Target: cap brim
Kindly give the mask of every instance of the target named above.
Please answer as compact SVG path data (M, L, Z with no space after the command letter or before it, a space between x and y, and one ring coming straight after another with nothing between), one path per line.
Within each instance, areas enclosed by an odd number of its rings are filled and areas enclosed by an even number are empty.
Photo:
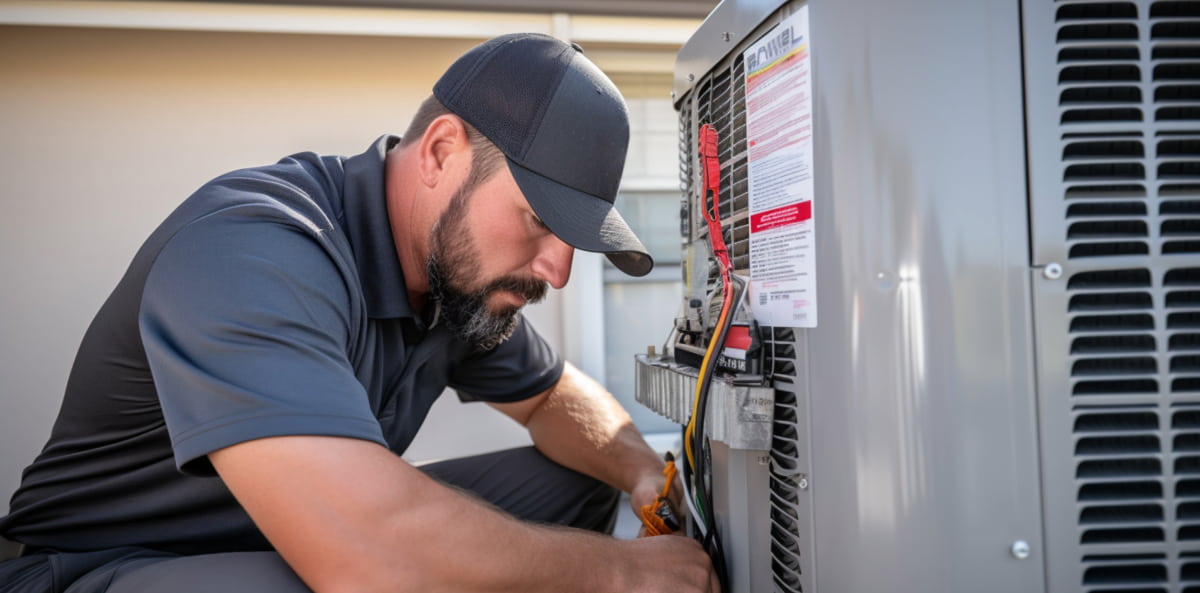
M557 237L577 249L605 254L618 269L631 276L645 276L653 267L653 260L646 249L611 203L603 199L561 184L526 168L506 158L510 170L518 186L537 215Z

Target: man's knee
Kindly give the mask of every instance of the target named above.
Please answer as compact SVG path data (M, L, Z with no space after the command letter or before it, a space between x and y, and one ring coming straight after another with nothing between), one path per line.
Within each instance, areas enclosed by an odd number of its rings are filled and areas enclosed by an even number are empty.
M546 457L532 446L507 450L431 464L420 467L431 477L474 493L518 518L535 522L556 524L603 532L611 532L620 498L619 491L595 479L565 467Z

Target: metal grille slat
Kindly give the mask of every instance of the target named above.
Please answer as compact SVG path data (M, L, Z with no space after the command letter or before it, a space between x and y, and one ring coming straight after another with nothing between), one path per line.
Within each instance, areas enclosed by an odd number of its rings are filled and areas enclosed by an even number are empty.
M1200 2L1060 0L1042 14L1053 18L1061 194L1061 237L1066 264L1067 393L1042 396L1070 398L1075 499L1081 584L1086 591L1180 591L1179 581L1192 581L1200 592L1200 561L1185 562L1189 542L1200 542L1200 329L1200 269L1186 261L1200 252Z

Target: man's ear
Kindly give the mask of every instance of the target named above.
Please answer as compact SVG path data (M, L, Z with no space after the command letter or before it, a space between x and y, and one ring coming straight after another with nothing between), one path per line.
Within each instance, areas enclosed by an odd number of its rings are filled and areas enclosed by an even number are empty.
M447 179L464 178L470 167L470 145L464 122L453 114L444 114L434 119L428 126L419 143L419 170L422 183L431 188L447 182L454 183L455 189L461 181L447 181Z

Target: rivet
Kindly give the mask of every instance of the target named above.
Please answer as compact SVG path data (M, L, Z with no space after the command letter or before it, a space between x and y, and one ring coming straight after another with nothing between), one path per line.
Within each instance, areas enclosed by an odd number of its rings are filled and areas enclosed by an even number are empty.
M1024 540L1017 540L1012 543L1010 551L1014 558L1021 560L1027 559L1031 553L1031 548L1028 542Z

